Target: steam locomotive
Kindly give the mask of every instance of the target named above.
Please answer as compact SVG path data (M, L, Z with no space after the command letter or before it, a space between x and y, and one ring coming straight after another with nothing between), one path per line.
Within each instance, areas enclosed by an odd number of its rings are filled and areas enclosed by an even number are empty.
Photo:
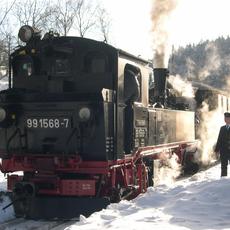
M50 32L41 37L40 32L27 25L20 28L19 37L25 44L14 51L10 57L10 65L12 69L9 79L9 88L0 92L0 145L1 171L8 174L8 189L11 193L16 215L31 218L72 218L80 214L89 215L93 212L105 208L110 202L117 202L123 199L131 199L146 191L148 186L153 186L159 164L174 154L178 155L178 162L185 168L190 165L197 148L197 141L195 137L195 112L175 100L170 104L170 97L166 97L166 85L168 73L167 69L161 68L153 69L147 61L104 43L84 38L74 37L60 37ZM154 77L154 86L150 90L149 81ZM22 175L14 173L22 171Z

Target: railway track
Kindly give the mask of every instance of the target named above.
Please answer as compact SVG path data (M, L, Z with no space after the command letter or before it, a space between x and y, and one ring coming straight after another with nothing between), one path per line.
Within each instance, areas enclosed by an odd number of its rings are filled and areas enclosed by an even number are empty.
M32 220L27 220L23 218L18 218L20 219L13 219L4 223L0 224L0 230L63 230L67 227L75 223L78 219L67 221L52 221L36 220L38 221Z

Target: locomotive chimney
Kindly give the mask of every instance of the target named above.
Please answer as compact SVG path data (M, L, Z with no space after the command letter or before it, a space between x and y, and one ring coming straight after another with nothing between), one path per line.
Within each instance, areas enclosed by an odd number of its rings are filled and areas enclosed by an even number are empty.
M161 107L165 105L165 94L166 86L166 79L169 75L168 69L164 68L154 68L154 91L155 107Z

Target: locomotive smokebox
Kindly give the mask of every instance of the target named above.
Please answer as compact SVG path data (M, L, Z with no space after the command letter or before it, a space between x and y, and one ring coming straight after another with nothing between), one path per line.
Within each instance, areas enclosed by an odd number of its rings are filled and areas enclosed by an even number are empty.
M156 106L164 106L165 102L165 95L166 83L166 79L169 75L169 73L168 69L164 68L154 68L154 94L155 102Z

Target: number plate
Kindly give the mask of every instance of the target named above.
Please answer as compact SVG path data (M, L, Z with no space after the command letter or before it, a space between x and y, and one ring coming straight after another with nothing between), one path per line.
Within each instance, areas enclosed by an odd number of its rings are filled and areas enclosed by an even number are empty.
M51 129L66 128L70 128L71 126L71 122L69 118L64 117L60 117L58 118L27 118L25 122L25 126L28 128L38 128Z

